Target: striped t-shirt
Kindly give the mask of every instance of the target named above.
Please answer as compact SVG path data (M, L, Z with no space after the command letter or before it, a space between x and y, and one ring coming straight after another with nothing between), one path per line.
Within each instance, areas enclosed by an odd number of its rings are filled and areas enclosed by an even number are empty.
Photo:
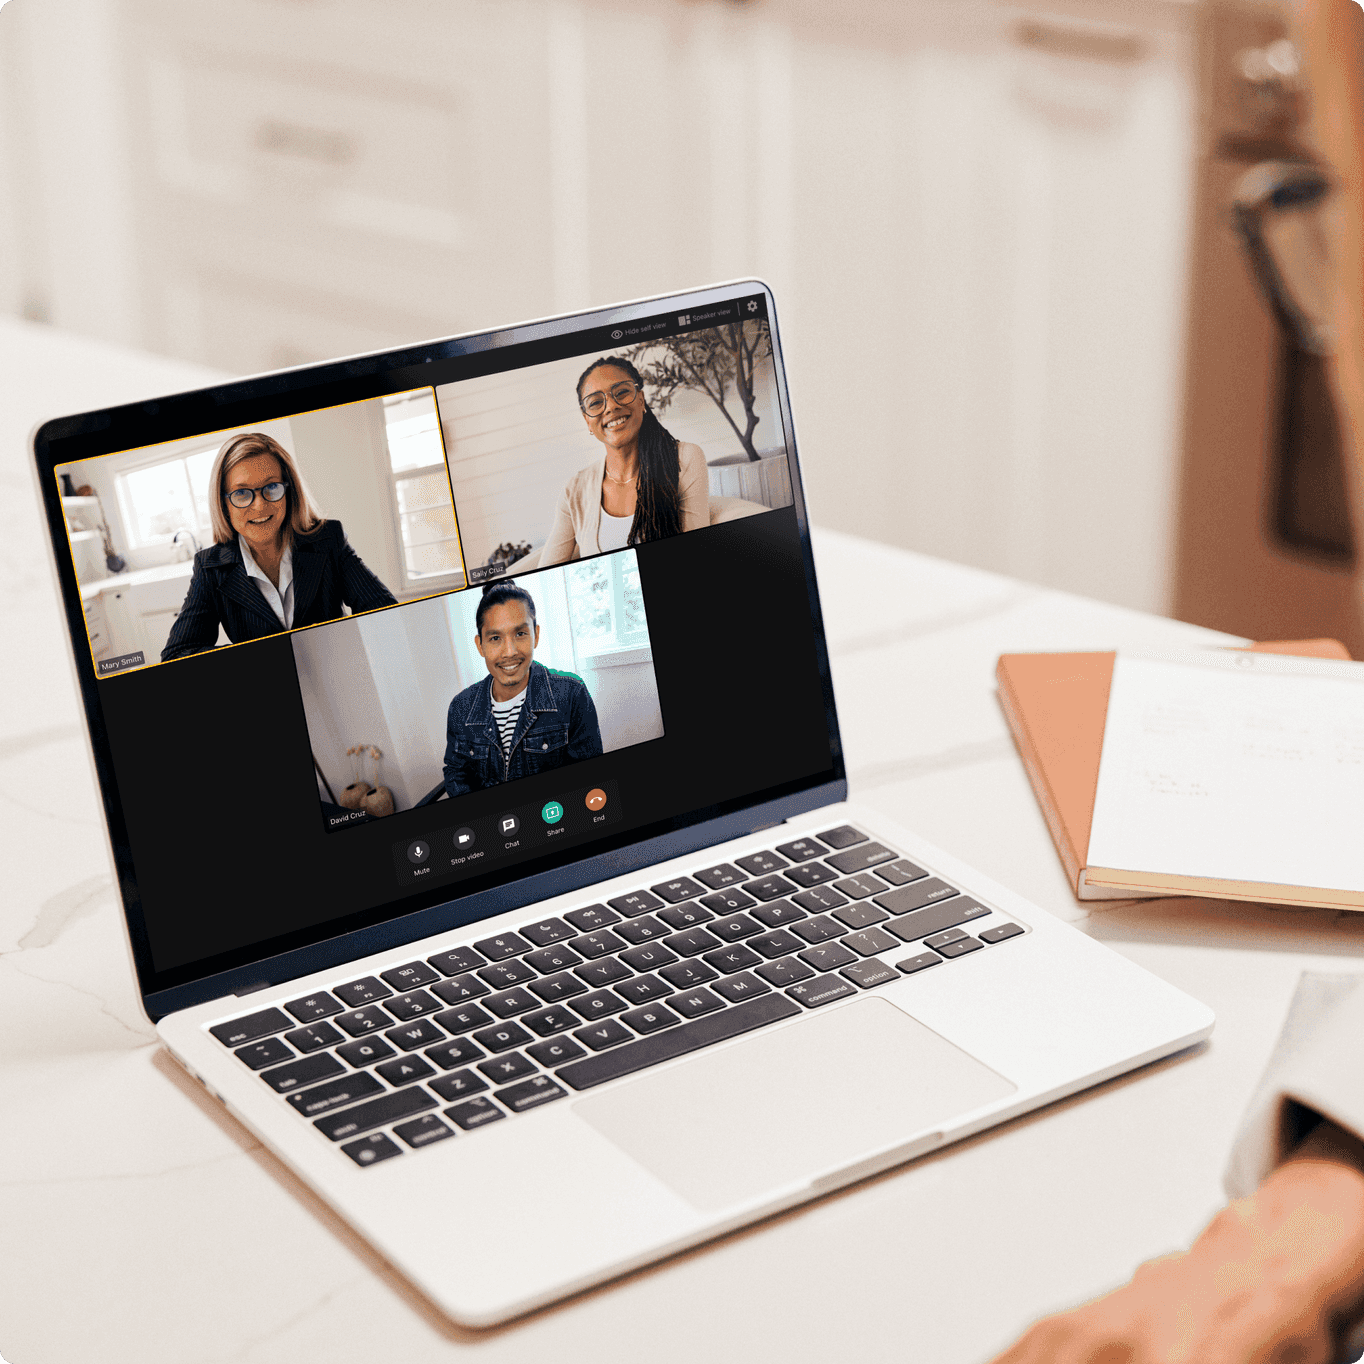
M500 702L494 699L491 704L494 720L498 728L500 741L504 754L508 754L522 706L529 688L524 686L521 691L508 701Z

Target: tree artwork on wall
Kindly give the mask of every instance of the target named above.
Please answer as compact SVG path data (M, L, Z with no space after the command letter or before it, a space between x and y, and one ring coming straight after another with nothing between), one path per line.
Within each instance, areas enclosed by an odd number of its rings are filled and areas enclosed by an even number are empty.
M665 412L679 390L687 389L704 393L719 409L738 438L749 462L760 458L752 436L758 423L754 378L758 366L773 355L768 321L756 320L728 324L633 347L625 354L640 372L647 399L658 412ZM725 401L731 387L742 408L742 430Z

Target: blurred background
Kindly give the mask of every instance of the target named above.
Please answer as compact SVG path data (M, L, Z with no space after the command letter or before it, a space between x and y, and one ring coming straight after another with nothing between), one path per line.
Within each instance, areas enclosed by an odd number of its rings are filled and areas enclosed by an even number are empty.
M299 363L740 276L761 275L776 290L808 493L816 522L1038 582L1259 637L1334 634L1364 650L1351 593L1355 546L1320 361L1277 309L1234 207L1252 170L1300 159L1301 90L1278 6L1217 0L843 0L194 0L12 0L0 10L0 312L240 373ZM1291 208L1269 179L1260 207Z

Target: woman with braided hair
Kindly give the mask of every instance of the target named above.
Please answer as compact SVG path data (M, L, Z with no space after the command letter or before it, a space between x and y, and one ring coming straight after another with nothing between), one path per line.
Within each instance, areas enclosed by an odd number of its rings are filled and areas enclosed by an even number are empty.
M603 445L602 457L573 476L564 493L538 564L545 566L653 541L709 524L709 489L706 462L699 446L677 440L663 427L646 403L638 370L623 357L603 357L594 361L577 381L578 404L589 430Z

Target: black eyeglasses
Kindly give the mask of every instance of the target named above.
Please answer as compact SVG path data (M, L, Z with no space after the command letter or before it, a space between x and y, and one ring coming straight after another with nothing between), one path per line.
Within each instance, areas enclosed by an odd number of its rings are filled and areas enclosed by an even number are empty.
M258 488L236 488L226 493L226 500L237 509L245 510L252 506L258 493L267 503L276 503L285 496L288 484L282 481L272 481Z
M618 382L608 390L611 398L620 406L627 406L632 402L639 391L639 386L629 380ZM590 394L580 402L581 410L589 416L598 416L605 410L607 403L607 395L598 391Z

